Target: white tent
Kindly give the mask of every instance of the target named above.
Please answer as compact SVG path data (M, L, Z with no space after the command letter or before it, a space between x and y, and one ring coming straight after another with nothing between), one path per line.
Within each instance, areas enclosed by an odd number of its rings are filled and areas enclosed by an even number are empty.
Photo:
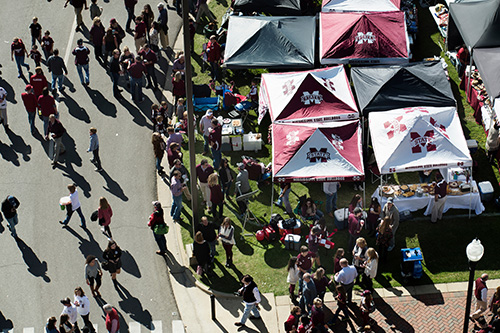
M346 120L359 118L359 114L343 65L321 69L298 72L262 74L259 98L259 123L268 111L272 122L320 122L336 120Z
M413 107L381 112L369 113L369 126L375 157L381 173L406 172L428 169L447 168L460 166L465 167L472 166L472 161L462 129L458 115L454 107Z
M328 12L332 11L343 12L349 12L353 11L366 12L379 11L377 12L386 11L399 11L399 1L383 0L323 0L322 8L322 12Z

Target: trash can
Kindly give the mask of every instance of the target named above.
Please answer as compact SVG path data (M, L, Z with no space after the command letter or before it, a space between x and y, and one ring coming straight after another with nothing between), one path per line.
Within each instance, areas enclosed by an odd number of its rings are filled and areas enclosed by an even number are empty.
M423 271L422 265L421 263L423 259L421 249L417 247L418 248L405 248L401 249L401 274L403 278L413 277L414 279L418 279L422 277Z

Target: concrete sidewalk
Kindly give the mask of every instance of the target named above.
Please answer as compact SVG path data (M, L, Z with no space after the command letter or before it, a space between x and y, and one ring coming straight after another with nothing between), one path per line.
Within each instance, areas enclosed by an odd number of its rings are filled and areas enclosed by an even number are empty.
M175 323L173 332L182 332L182 325L186 332L272 332L284 332L283 325L288 316L293 305L288 296L275 296L271 293L263 294L261 309L262 320L248 320L245 327L239 328L233 325L241 316L244 309L241 298L211 290L196 279L189 267L189 260L182 239L180 225L174 223L170 215L172 199L169 188L164 179L158 176L157 181L158 200L162 203L165 214L165 219L170 228L167 239L168 254L165 258L170 274L173 291L183 324ZM378 288L375 293L377 310L371 316L378 322L374 329L378 332L401 332L405 333L418 332L461 332L466 301L467 282L417 286L395 287L386 289ZM328 316L337 309L332 293L326 293L325 300ZM182 28L173 49L175 53L183 49ZM334 332L349 332L348 323L340 323L333 328ZM216 321L212 320L210 293L215 295L215 309ZM489 297L493 294L494 288L500 284L500 280L489 280ZM163 94L170 102L172 99L171 92L167 88ZM354 302L359 302L359 292L355 292L353 298ZM359 327L356 323L350 329Z

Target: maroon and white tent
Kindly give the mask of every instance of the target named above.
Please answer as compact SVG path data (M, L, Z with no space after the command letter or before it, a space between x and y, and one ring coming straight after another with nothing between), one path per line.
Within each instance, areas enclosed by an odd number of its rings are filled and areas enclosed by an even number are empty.
M410 52L404 12L398 11L391 11L387 12L373 12L369 13L357 12L320 12L320 46L321 64L343 64L347 63L356 64L396 64L408 62Z
M364 179L364 171L362 155L361 130L359 120L352 120L326 123L307 123L303 124L285 123L273 123L272 128L273 179L279 182L312 182L335 181L359 181Z
M320 122L336 120L358 119L359 113L343 66L337 66L328 68L299 72L283 73L261 74L261 88L259 98L259 124L268 111L272 122Z
M400 0L322 0L322 12L333 12L331 11L340 12L372 12L395 11L400 10Z

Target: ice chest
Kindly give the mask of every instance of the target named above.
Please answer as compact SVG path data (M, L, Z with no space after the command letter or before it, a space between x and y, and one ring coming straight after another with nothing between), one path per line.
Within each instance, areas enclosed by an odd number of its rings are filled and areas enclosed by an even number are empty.
M242 149L242 141L241 136L233 136L235 137L231 137L231 143L233 151L241 151Z
M348 224L349 211L348 208L341 208L343 209L338 209L334 212L335 224L338 230L342 230L347 228Z
M285 237L284 240L285 249L295 251L299 251L300 247L301 240L301 236L300 235L292 234L288 234L283 237Z
M478 186L482 202L483 201L489 201L493 199L494 191L492 185L489 181L483 181L478 184Z
M244 134L243 137L243 150L246 151L257 151L262 149L262 143L261 134L259 133L253 133L249 134Z
M221 151L231 151L231 146L230 137L226 136L222 136L221 147Z

